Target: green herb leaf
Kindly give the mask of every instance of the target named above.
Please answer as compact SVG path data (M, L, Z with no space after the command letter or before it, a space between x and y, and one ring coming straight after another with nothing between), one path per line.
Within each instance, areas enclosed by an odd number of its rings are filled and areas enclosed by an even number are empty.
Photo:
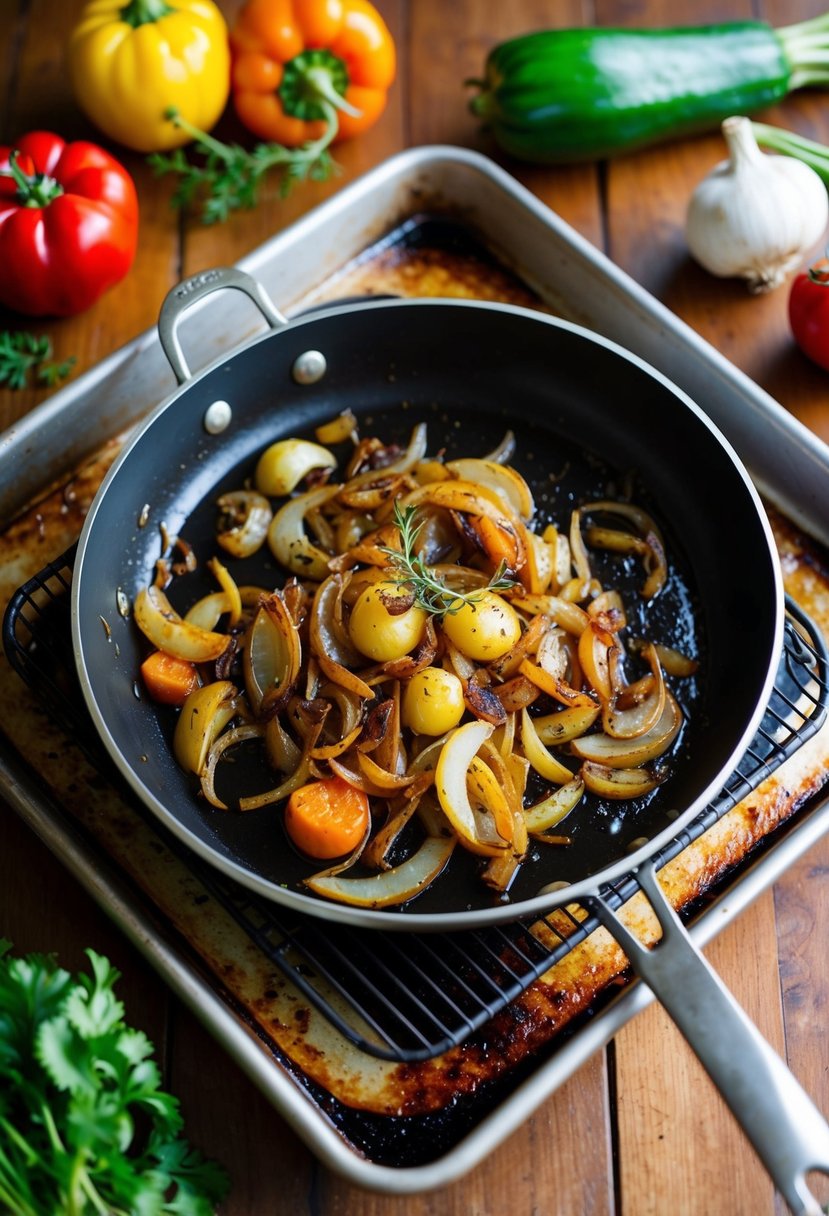
M227 1190L227 1178L220 1166L204 1160L182 1137L182 1119L176 1097L164 1091L148 1037L124 1022L124 1007L113 991L118 975L106 959L88 950L92 975L71 975L46 956L12 957L7 943L0 941L0 1209L21 1216L41 1216L45 1213L71 1213L75 1216L161 1216L165 1213L209 1216Z
M487 591L498 592L510 589L515 585L515 581L507 576L505 563L501 562L486 586L471 592L454 591L417 553L417 539L422 525L415 523L417 508L411 505L401 509L399 502L394 503L394 522L401 536L402 551L381 545L380 550L389 558L393 573L392 581L410 587L418 604L426 611L434 615L451 615L458 611L464 603L476 603Z
M76 361L74 356L60 363L48 362L52 354L52 343L46 335L39 336L23 331L1 331L0 336L0 385L5 385L14 390L30 387L33 376L35 382L52 387L69 375Z
M226 144L189 123L172 107L167 113L167 118L191 137L193 150L202 160L194 163L180 148L169 154L155 153L146 158L156 176L171 175L178 179L171 201L174 207L184 209L196 202L200 203L202 221L208 225L223 222L236 210L253 208L257 203L262 178L273 169L280 173L279 192L285 198L295 183L307 180L321 181L330 177L338 169L327 148L337 131L338 121L335 108L325 102L327 125L322 136L295 149L274 143L258 143L250 151L237 144Z

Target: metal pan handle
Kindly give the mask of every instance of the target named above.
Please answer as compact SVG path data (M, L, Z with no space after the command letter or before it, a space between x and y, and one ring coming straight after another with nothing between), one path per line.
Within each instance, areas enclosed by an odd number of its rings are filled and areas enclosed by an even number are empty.
M652 950L643 946L604 899L595 895L580 901L592 909L625 952L636 972L653 991L691 1046L754 1147L784 1199L797 1216L822 1216L823 1209L807 1186L806 1175L811 1170L829 1173L829 1124L778 1055L771 1048L696 947L660 887L651 861L635 872L659 922L663 936Z
M192 378L192 374L179 340L178 331L181 320L196 302L216 291L227 288L239 289L250 297L272 329L283 328L289 322L275 306L261 283L251 276L235 267L219 267L192 275L171 289L164 301L159 314L158 331L161 346L179 385Z

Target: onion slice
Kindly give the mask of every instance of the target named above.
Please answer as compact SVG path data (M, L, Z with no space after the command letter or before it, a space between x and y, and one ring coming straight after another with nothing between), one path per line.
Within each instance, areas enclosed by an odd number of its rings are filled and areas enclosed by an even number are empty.
M533 769L543 778L558 785L568 784L573 778L573 773L563 763L552 756L539 738L533 720L525 708L521 713L521 737L524 753Z
M265 542L273 513L267 498L255 491L241 490L223 494L217 501L220 515L216 538L219 545L234 557L244 559L257 552Z
M230 643L227 635L204 630L182 619L173 608L164 592L153 584L140 589L135 598L133 612L136 624L156 648L174 657L194 662L209 662L218 659Z
M468 780L473 762L480 747L491 735L494 728L486 722L474 721L456 728L450 735L443 747L435 771L436 789L441 806L464 847L476 853L489 856L497 855L508 844L508 836L501 836L492 829L492 818L474 809L470 799ZM486 806L487 797L498 783L480 775L480 769L487 767L479 762L480 767L475 769L476 783L474 792Z
M588 761L581 766L580 774L587 789L606 799L631 799L647 795L659 785L664 778L662 774L653 772L643 768L614 768Z
M449 860L456 843L455 838L430 836L422 843L417 852L400 865L375 875L359 878L342 878L336 875L320 874L306 879L305 883L314 893L329 899L359 907L376 908L402 904L416 897L437 878Z
M308 511L327 502L339 492L341 485L327 485L301 494L289 500L275 514L268 531L268 543L276 559L287 569L301 578L321 581L330 573L328 564L330 555L313 543L305 533L304 519Z
M283 704L293 689L299 676L301 663L301 650L298 632L279 593L275 593L263 599L246 635L243 660L246 689L254 714L266 717Z
M524 810L524 819L528 833L535 838L544 841L550 829L557 827L579 802L584 794L585 782L580 776L576 776L536 804Z
M570 750L581 759L612 768L631 768L638 767L663 754L675 739L683 722L682 711L672 694L666 690L666 697L663 711L656 725L641 736L630 738L615 738L602 732L583 736L570 742Z
M223 680L201 686L189 694L182 707L176 723L173 740L174 755L181 767L200 776L204 769L210 749L215 741L236 713L237 688L229 681Z

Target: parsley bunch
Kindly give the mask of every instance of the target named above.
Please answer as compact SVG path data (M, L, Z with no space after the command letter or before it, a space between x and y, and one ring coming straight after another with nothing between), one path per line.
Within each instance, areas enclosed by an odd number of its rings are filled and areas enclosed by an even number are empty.
M202 1159L181 1136L182 1120L177 1099L160 1089L160 1074L152 1058L153 1046L144 1034L124 1024L124 1008L112 990L119 975L105 958L87 950L92 974L72 976L45 956L12 957L6 942L0 942L0 1211L20 1216L157 1216L208 1216L228 1188L221 1168Z

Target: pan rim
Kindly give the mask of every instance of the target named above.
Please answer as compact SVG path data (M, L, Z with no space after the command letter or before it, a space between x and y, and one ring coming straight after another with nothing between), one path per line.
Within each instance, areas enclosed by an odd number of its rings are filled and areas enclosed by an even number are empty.
M574 902L631 873L683 830L720 790L749 745L766 710L782 648L785 615L782 574L773 534L758 491L733 445L696 401L653 365L630 350L579 323L521 306L500 302L438 297L370 299L344 304L335 302L290 319L285 327L263 333L225 353L176 388L132 432L104 478L86 516L78 543L71 589L71 625L74 660L85 704L108 754L134 794L173 835L206 863L265 899L293 911L359 927L406 932L446 932L540 918L562 904ZM419 913L415 910L353 907L284 887L221 854L182 823L144 783L115 740L101 711L87 666L80 620L79 598L83 584L84 561L95 524L110 488L134 447L184 393L218 367L264 341L338 315L378 310L446 307L481 312L505 313L571 333L602 347L658 382L705 426L722 449L751 502L767 552L771 578L768 590L773 626L766 671L757 703L717 774L675 820L639 848L589 876L556 891L510 903L450 912Z

